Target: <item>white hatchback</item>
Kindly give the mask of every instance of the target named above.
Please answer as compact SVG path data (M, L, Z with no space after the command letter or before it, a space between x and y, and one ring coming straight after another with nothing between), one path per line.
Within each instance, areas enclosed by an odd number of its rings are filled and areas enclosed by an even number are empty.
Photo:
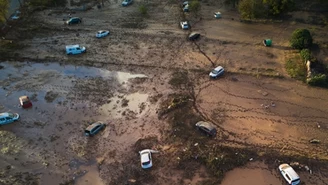
M282 175L284 178L288 183L288 184L292 185L296 185L300 184L300 178L299 176L290 165L286 164L283 164L279 165L279 170Z
M141 166L143 169L147 169L152 167L152 157L151 155L152 151L148 149L144 149L146 150L143 150L139 152L141 159Z
M188 21L184 21L180 22L180 25L183 30L188 30L189 29L189 25Z
M101 38L106 36L110 34L111 33L107 30L101 30L97 32L96 35L97 38Z

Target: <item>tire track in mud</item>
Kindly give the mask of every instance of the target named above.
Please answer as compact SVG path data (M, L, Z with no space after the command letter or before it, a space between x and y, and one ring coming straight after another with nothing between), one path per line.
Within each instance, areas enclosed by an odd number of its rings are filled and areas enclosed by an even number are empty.
M328 112L317 108L306 106L304 106L294 103L282 100L266 98L261 98L251 97L239 95L234 94L227 91L220 87L216 87L218 88L224 93L228 95L233 97L247 99L258 100L269 101L278 102L291 105L293 106L302 107L300 108L315 110L322 113L328 114Z
M238 113L238 112L247 114L249 112L263 115L268 116L276 116L284 118L292 118L309 119L324 119L328 121L328 117L318 116L299 116L287 115L283 115L273 112L262 112L266 110L264 107L258 108L247 108L237 105L220 101L215 103L211 102L206 102L202 101L201 103L212 104L217 105L221 103L225 105L233 106L238 108L240 109L232 109L222 108L222 111L227 112L233 112ZM256 111L258 110L264 110L262 111Z

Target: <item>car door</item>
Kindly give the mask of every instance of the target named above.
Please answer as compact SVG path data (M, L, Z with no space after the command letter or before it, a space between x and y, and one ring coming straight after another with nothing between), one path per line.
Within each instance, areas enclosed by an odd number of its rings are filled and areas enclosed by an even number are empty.
M5 120L6 122L5 118L0 118L0 124L5 124Z
M101 125L98 125L94 127L91 132L92 134L93 135L94 135L99 132L100 128L101 130Z
M4 118L7 120L5 122L6 124L9 123L13 122L13 119L9 117Z

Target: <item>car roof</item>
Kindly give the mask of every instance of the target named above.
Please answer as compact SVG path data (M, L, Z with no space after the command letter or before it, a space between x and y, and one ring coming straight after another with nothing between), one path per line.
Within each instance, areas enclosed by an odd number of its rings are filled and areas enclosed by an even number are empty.
M9 115L9 113L7 112L3 113L0 113L0 118L3 117L8 117Z
M141 160L142 162L146 162L150 161L150 159L148 153L149 152L145 153L141 153Z
M80 46L77 44L75 45L67 45L66 48L75 48Z
M299 175L295 172L293 168L287 164L283 164L279 166L281 168L289 175L292 180L299 179Z
M221 66L216 67L214 70L219 71L223 69L223 67Z
M22 96L18 98L23 101L28 101L29 100L28 96Z
M196 123L198 126L202 126L208 128L210 130L215 129L215 126L211 123L203 121L200 121Z
M86 128L86 130L90 130L95 127L104 123L101 122L99 121L94 123L93 123Z
M197 32L193 32L188 36L191 36L199 34L199 35L201 34Z

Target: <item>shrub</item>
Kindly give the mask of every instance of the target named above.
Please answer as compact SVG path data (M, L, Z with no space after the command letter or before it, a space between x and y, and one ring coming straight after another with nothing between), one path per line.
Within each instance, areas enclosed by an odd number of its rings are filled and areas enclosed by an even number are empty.
M199 1L197 0L192 0L190 4L190 11L196 14L197 15L201 7L201 5Z
M311 58L311 53L309 49L302 49L300 52L300 54L302 58L302 59L306 61L311 60L312 56Z
M324 74L318 74L314 76L307 80L307 82L309 85L323 87L327 87L328 85L327 80L327 76Z
M290 38L290 43L291 47L295 48L296 49L302 49L309 48L312 44L313 40L311 35L309 31L310 30L304 29L296 29L293 33L291 39Z
M305 80L306 74L306 66L301 62L295 59L294 60L290 59L286 62L285 66L287 73L293 78L295 78L301 80Z
M148 11L147 7L144 5L140 5L139 8L139 12L143 15L147 15Z

